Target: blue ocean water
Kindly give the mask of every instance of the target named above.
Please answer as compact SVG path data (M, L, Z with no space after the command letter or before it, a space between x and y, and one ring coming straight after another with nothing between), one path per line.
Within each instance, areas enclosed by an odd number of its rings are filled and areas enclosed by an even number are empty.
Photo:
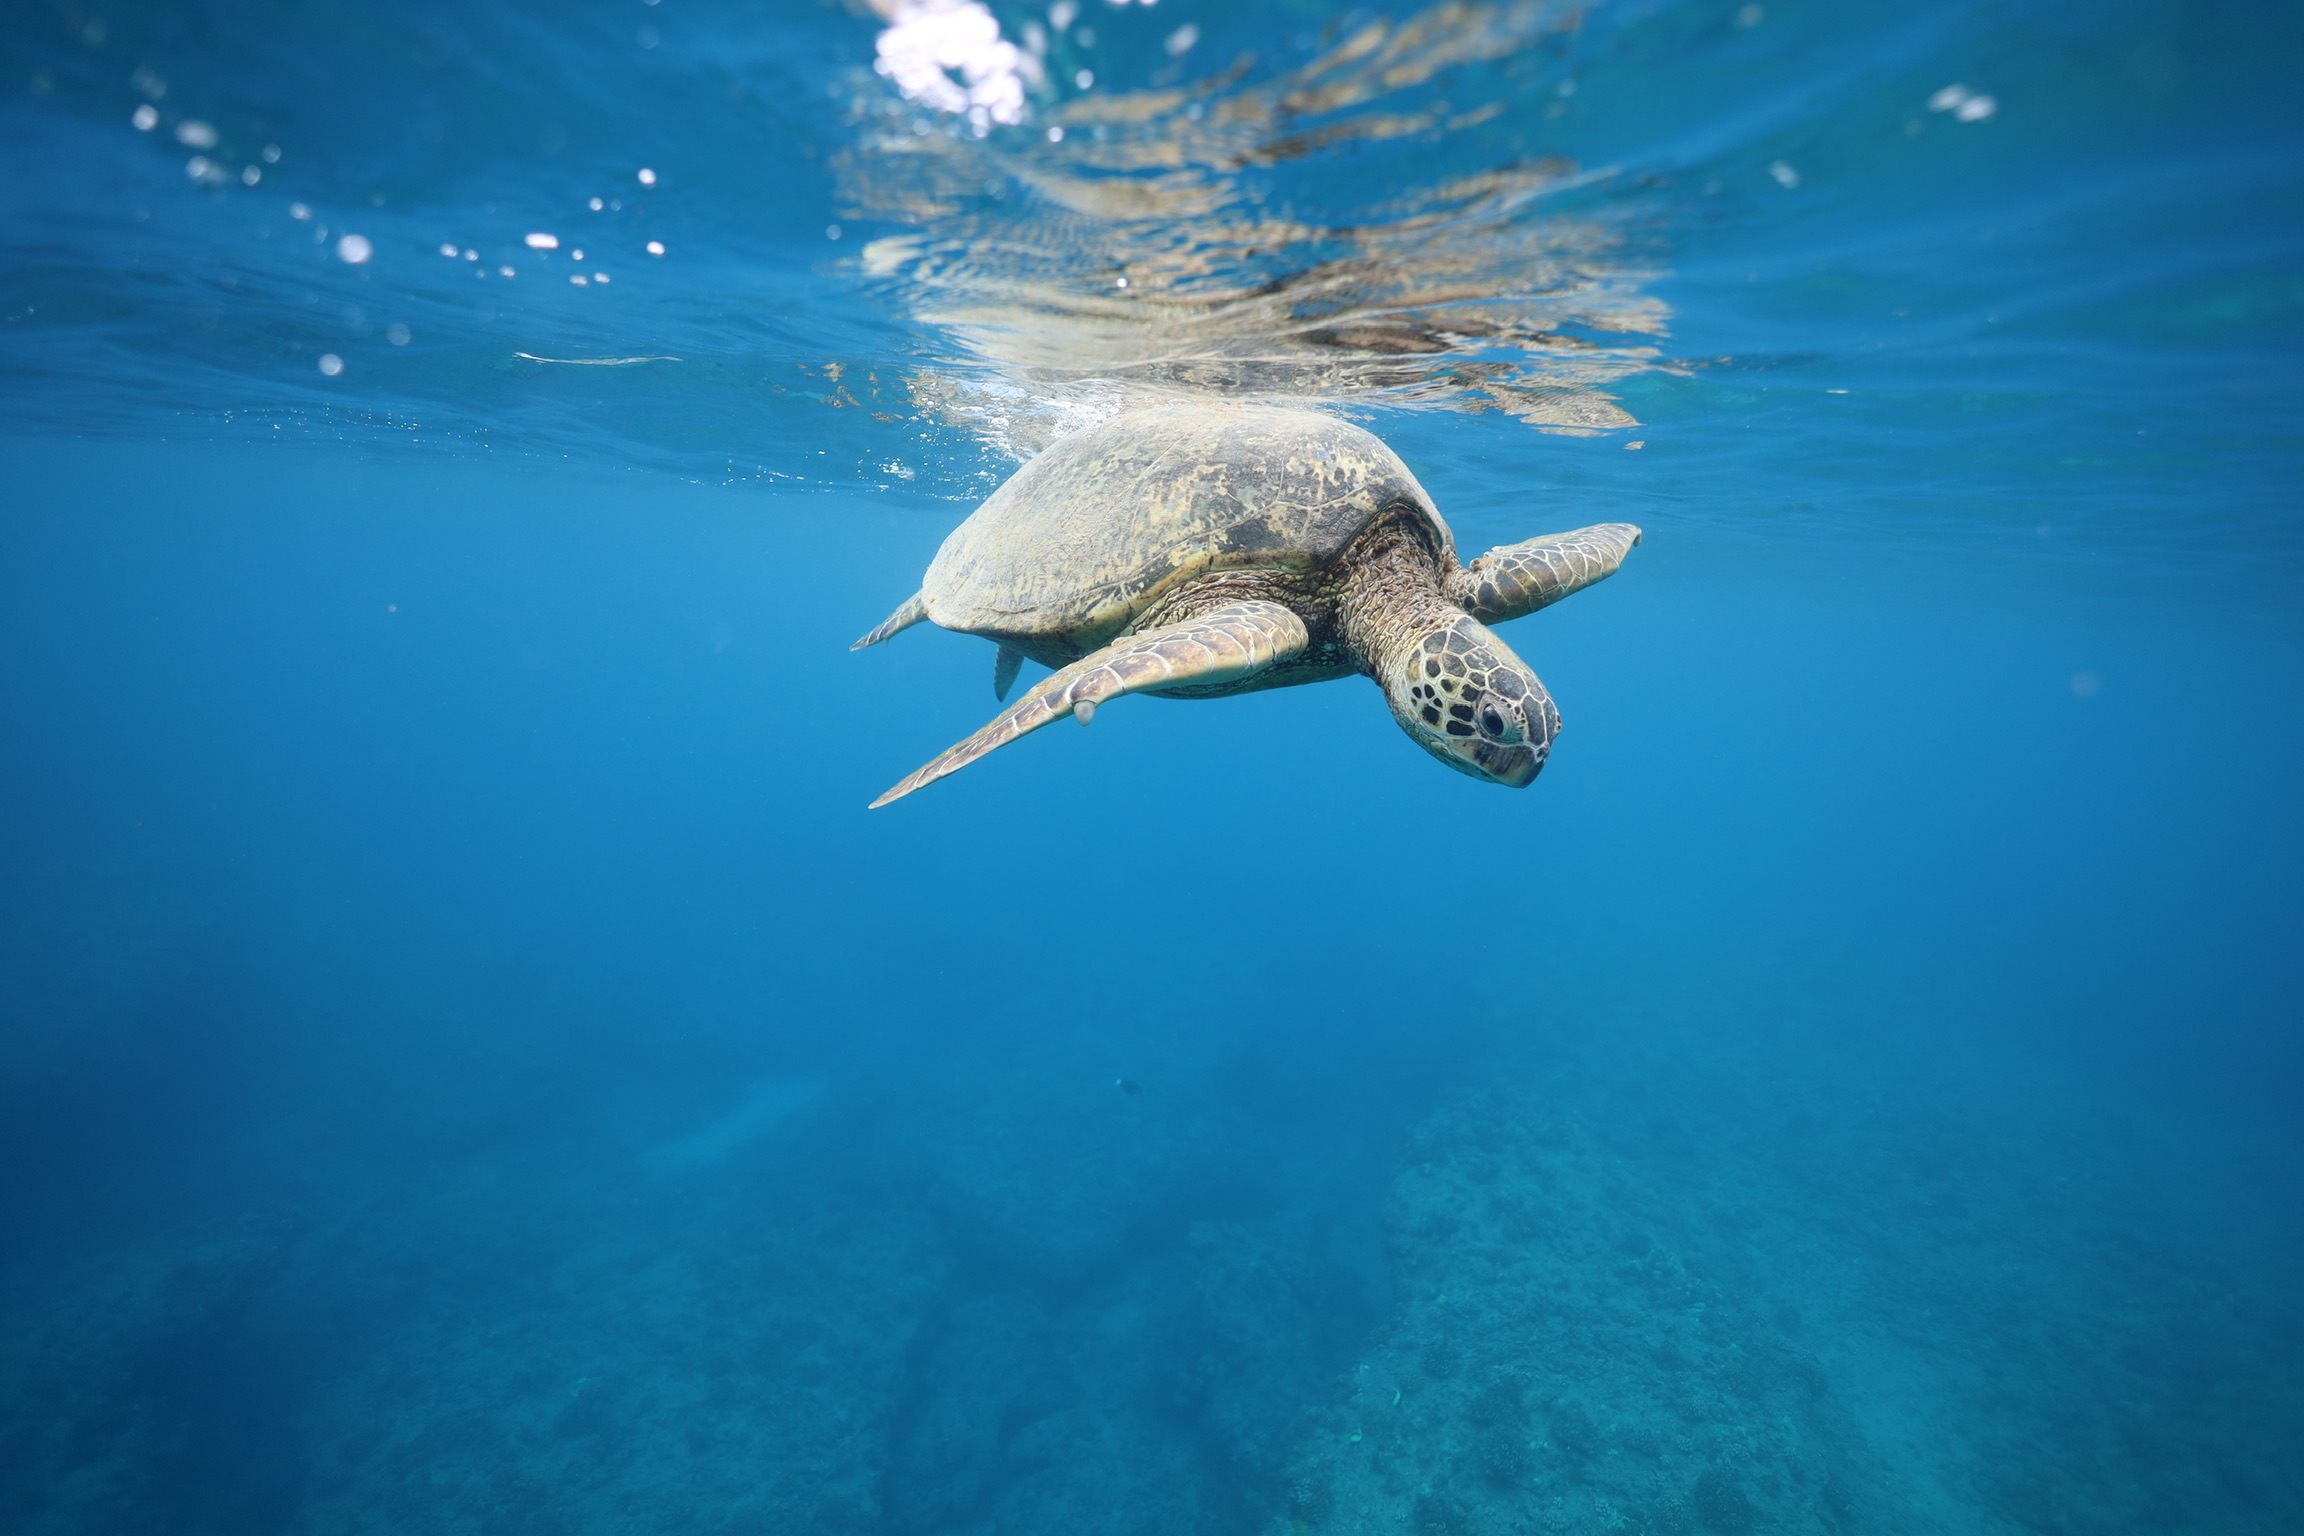
M2303 519L2304 149L2294 11L2262 3L1269 3L329 5L64 3L0 19L0 119L12 151L0 270L0 1526L29 1533L1362 1533L2285 1533L2304 1528L2304 945ZM1607 519L1647 530L1621 575L1508 629L1567 720L1542 778L1516 793L1441 772L1357 679L1198 704L1124 700L874 813L868 800L992 714L987 644L925 628L850 655L983 494L1052 440L1149 399L1318 403L1378 431L1434 494L1466 551Z

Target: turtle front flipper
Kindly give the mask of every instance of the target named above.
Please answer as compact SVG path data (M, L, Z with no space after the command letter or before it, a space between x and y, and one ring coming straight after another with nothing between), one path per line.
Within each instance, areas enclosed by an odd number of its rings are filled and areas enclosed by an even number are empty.
M1030 732L1071 714L1088 724L1100 703L1126 694L1186 685L1205 685L1237 680L1266 670L1304 651L1310 643L1305 623L1291 609L1268 601L1249 601L1223 607L1191 620L1126 637L1050 675L994 721L944 752L872 802L872 808L883 806L963 767Z
M1446 596L1482 623L1495 624L1526 615L1613 574L1641 538L1641 530L1632 524L1601 524L1568 533L1550 535L1491 550L1446 578Z
M1004 701L1019 673L1024 657L1022 651L1003 641L998 647L995 662L993 685L996 701Z

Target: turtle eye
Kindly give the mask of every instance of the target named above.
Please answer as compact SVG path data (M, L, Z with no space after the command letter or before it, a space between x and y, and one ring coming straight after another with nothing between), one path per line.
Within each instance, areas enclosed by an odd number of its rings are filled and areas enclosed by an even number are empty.
M1526 718L1519 704L1513 700L1491 694L1481 698L1475 719L1479 732L1490 741L1502 744L1514 744L1524 740L1527 732Z

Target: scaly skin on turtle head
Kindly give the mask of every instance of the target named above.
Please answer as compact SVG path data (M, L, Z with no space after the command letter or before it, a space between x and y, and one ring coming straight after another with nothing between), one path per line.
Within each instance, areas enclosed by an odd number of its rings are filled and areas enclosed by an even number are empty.
M1401 728L1434 757L1469 776L1514 788L1527 787L1541 771L1560 726L1559 712L1536 674L1487 627L1459 611L1446 616L1381 666L1376 677Z
M1560 713L1534 671L1484 624L1441 594L1442 551L1412 517L1381 529L1360 547L1336 609L1344 639L1377 685L1409 740L1460 773L1521 791L1535 781L1560 732Z
M1538 676L1494 632L1441 593L1442 552L1423 525L1410 518L1381 529L1355 551L1357 557L1339 595L1338 618L1343 639L1384 694L1396 722L1418 745L1449 766L1476 779L1515 788L1526 788L1541 771L1560 727L1559 714Z

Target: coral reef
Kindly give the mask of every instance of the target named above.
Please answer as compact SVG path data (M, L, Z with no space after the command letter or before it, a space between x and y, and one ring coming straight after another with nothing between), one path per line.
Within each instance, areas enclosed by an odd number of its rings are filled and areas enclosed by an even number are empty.
M1757 1533L2036 1536L2177 1530L2280 1536L2304 1509L2304 1487L2282 1428L2304 1422L2304 1387L2263 1361L2295 1358L2294 1245L2246 1203L2211 1212L2197 1173L2066 1085L2027 1079L2004 1060L1988 1075L1951 1054L1927 1063L1832 1035L1791 1031L1732 1051L1662 1030L1635 1049L1622 1039L1520 1060L1407 1135L1385 1213L1399 1301L1307 1430L1266 1536L1305 1531L1614 1532L1717 1536Z
M1533 1100L1491 1094L1433 1117L1411 1136L1389 1206L1400 1310L1356 1364L1341 1398L1324 1413L1293 1475L1301 1493L1273 1530L1412 1530L1470 1536L1529 1530L1833 1532L1839 1526L1823 1490L1874 1481L1862 1434L1835 1400L1823 1370L1749 1298L1722 1284L1693 1256L1658 1238L1678 1214L1592 1138Z
M369 1185L333 1175L304 1216L193 1218L0 1271L0 1524L31 1536L146 1530L345 1536L669 1536L693 1530L826 1536L1285 1535L2056 1536L2166 1532L2288 1536L2304 1503L2291 1429L2304 1420L2291 1252L2263 1219L2276 1181L2226 1211L2128 1120L2092 1121L2081 1096L1946 1065L1939 1074L1798 1039L1733 1053L1662 1037L1492 1062L1479 1087L1376 1131L1324 1099L1293 1124L1198 1087L1176 1063L1138 1097L1044 1045L1039 1076L1004 1083L957 1062L906 1079L764 1078L628 1100L629 1129L542 1123ZM1336 1173L1357 1135L1368 1163Z

